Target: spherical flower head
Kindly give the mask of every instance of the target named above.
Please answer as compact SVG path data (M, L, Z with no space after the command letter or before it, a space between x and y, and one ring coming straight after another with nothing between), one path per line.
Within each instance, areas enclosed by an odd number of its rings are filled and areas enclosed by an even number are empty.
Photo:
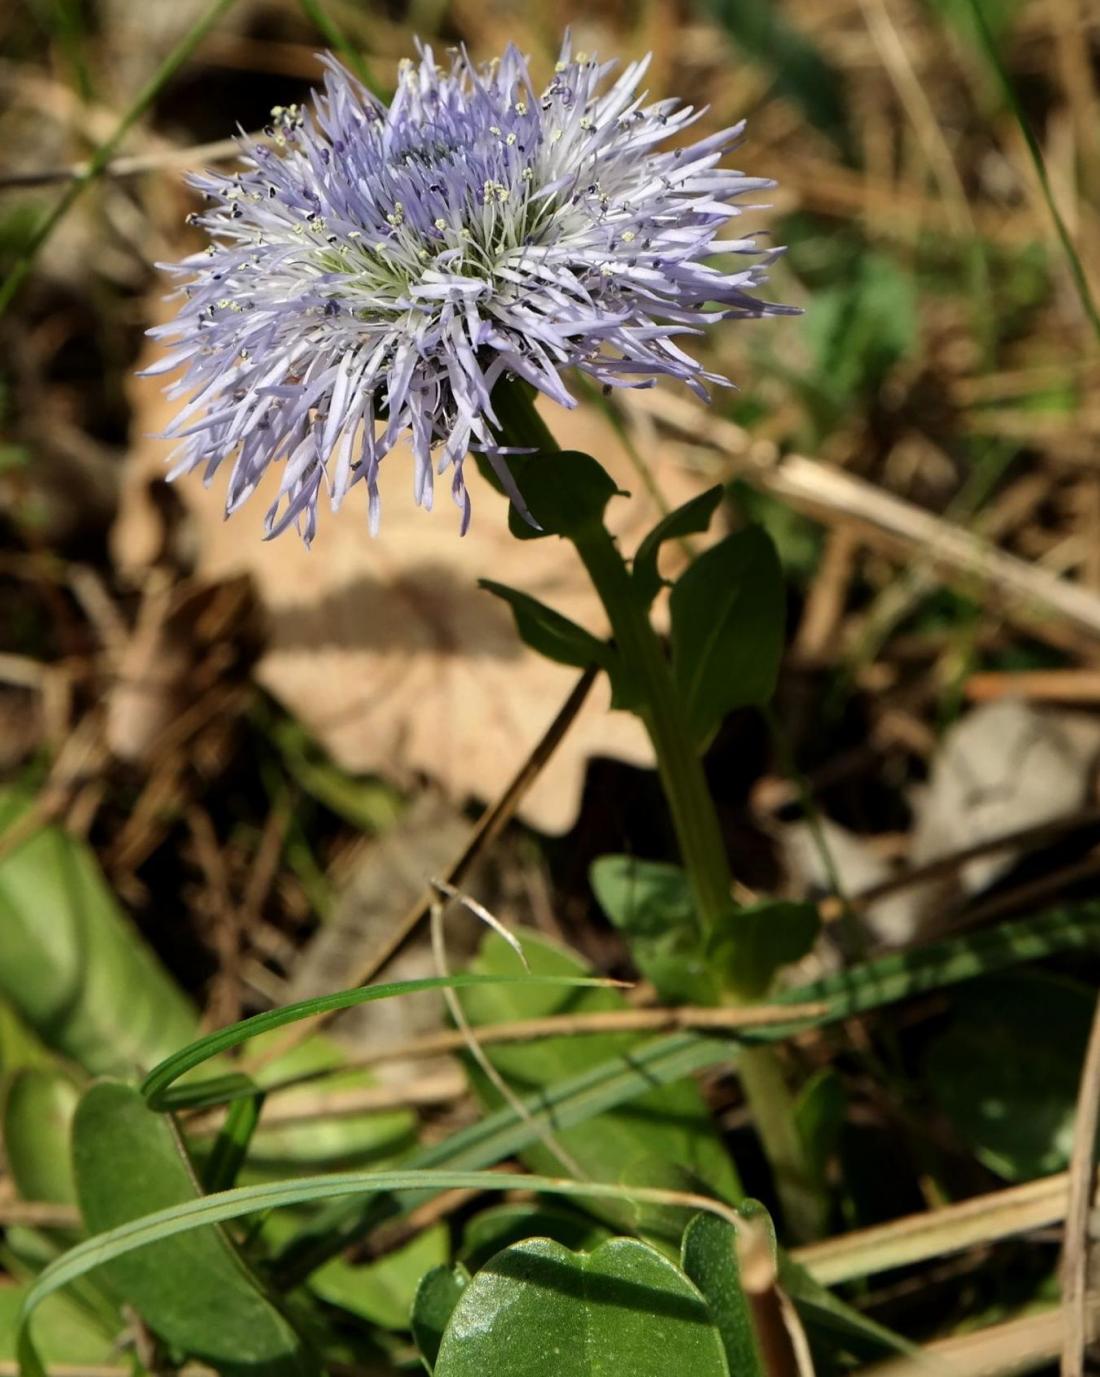
M536 91L523 56L513 48L485 67L456 51L445 68L423 47L418 63L404 62L391 106L381 104L332 58L312 109L276 108L267 140L248 143L240 172L193 177L208 204L193 220L209 231L210 246L167 270L184 279L177 318L152 332L176 343L150 373L185 369L168 394L187 399L166 434L181 441L171 476L201 468L208 483L224 461L230 464L227 514L249 497L270 465L281 466L280 492L265 521L272 536L294 522L309 542L323 489L335 510L355 483L367 485L371 531L378 529L378 467L402 435L411 440L414 500L430 508L434 473L446 474L465 530L471 509L462 465L470 449L485 452L507 486L508 476L492 398L498 380L520 378L566 407L576 406L562 375L575 368L606 387L647 385L664 374L706 396L704 384L726 381L705 371L677 342L719 318L769 315L786 310L753 297L775 252L761 255L751 238L719 238L743 195L773 185L719 166L743 126L666 148L700 113L671 99L648 104L640 85L648 62L631 63L611 82L612 65L572 51L567 37L548 86Z

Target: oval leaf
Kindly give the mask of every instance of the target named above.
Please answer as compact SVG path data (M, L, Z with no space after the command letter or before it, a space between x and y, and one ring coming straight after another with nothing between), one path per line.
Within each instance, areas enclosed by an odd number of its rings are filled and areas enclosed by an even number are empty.
M411 1328L426 1368L431 1372L436 1361L443 1335L452 1313L470 1279L470 1274L461 1263L452 1268L441 1265L433 1268L422 1277L414 1298L411 1315Z
M108 1280L165 1342L231 1376L298 1377L316 1372L289 1323L268 1300L221 1227L209 1226L147 1246L108 1265ZM79 1201L89 1232L97 1233L152 1212L197 1198L199 1194L189 1165L167 1121L148 1109L138 1092L117 1082L100 1082L83 1095L73 1124L73 1155Z
M612 1239L589 1254L575 1253L547 1239L532 1239L498 1253L465 1289L447 1325L435 1367L436 1377L529 1377L532 1373L551 1372L557 1377L603 1377L612 1372L638 1377L667 1377L670 1372L689 1371L693 1377L730 1377L721 1340L702 1297L680 1269L651 1247L632 1239Z

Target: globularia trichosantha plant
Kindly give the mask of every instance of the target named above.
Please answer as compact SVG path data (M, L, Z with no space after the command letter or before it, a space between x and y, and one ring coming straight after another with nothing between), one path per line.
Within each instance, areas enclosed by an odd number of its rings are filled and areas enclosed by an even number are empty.
M516 538L561 537L573 543L606 609L613 636L604 641L517 590L485 583L510 603L523 639L558 661L607 671L616 708L635 712L650 731L681 854L683 870L605 859L593 875L600 902L631 941L636 960L664 998L738 1002L763 994L778 967L803 955L816 932L813 912L790 904L739 908L700 756L726 712L770 698L784 630L782 584L774 549L758 529L727 536L696 559L671 589L668 650L650 622L662 542L707 530L722 493L715 488L664 519L626 561L603 523L616 486L592 456L560 452L532 403L537 393L571 407L570 372L581 372L606 388L645 386L664 376L707 398L707 385L722 384L684 349L685 339L716 322L788 312L757 297L773 254L726 229L765 182L720 166L742 132L738 126L692 142L683 135L700 113L673 100L647 101L643 61L618 75L566 41L548 85L537 88L517 50L481 68L460 51L441 67L428 49L402 66L393 102L385 107L334 60L313 108L276 109L267 139L248 144L240 171L194 178L208 205L193 218L211 236L208 248L167 270L180 279L178 315L156 331L172 344L153 372L180 373L169 390L182 404L167 434L179 442L172 474L228 468L227 513L238 509L272 466L280 473L279 495L266 516L270 536L294 524L307 542L315 538L322 499L337 508L354 486L365 484L369 529L380 527L379 470L400 437L411 442L413 499L430 507L436 477L445 475L465 533L471 518L469 454L509 499ZM783 1079L769 1051L744 1052L740 1067L794 1232L812 1231L816 1204Z

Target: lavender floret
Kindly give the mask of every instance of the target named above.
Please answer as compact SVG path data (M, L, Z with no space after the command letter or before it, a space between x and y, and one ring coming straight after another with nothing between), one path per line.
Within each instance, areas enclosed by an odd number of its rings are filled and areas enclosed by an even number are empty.
M471 508L462 466L469 450L485 451L500 473L505 463L494 432L493 387L503 377L520 377L567 408L577 405L561 374L574 367L605 386L646 386L662 374L682 381L705 398L705 384L727 381L703 369L676 341L719 319L783 313L786 309L754 298L776 250L761 255L752 238L719 238L742 196L774 185L718 166L743 131L740 124L686 146L657 151L701 114L670 99L648 104L639 89L649 59L631 64L609 85L612 65L572 51L567 37L550 84L538 93L517 49L481 68L460 51L442 68L427 47L401 66L397 93L387 109L332 58L311 110L276 108L268 143L247 145L241 172L193 176L210 207L192 218L212 236L210 247L167 269L184 280L177 318L150 333L176 341L150 374L186 368L168 395L187 399L165 435L181 440L170 477L201 468L207 481L229 460L227 515L245 502L271 463L282 464L280 492L265 521L270 536L295 523L307 542L313 538L322 488L335 510L355 483L367 484L371 532L378 530L378 467L402 434L411 438L414 500L431 507L434 473L447 473L465 532ZM715 254L754 255L745 265L713 261Z

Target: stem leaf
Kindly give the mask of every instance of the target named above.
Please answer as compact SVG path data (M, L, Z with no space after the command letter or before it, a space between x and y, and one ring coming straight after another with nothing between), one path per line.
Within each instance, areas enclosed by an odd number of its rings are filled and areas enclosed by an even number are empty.
M702 749L727 713L739 707L766 704L774 689L783 647L785 620L783 577L774 545L762 528L752 527L729 536L698 557L674 585L670 599L672 666L692 741Z
M594 664L611 672L617 658L611 646L597 638L578 624L526 593L489 579L480 579L478 585L510 605L518 632L525 644L552 661L581 668Z
M720 484L698 495L664 517L645 537L638 548L633 561L633 580L639 596L648 606L656 595L662 583L657 563L660 547L670 539L677 539L706 531L724 492Z

